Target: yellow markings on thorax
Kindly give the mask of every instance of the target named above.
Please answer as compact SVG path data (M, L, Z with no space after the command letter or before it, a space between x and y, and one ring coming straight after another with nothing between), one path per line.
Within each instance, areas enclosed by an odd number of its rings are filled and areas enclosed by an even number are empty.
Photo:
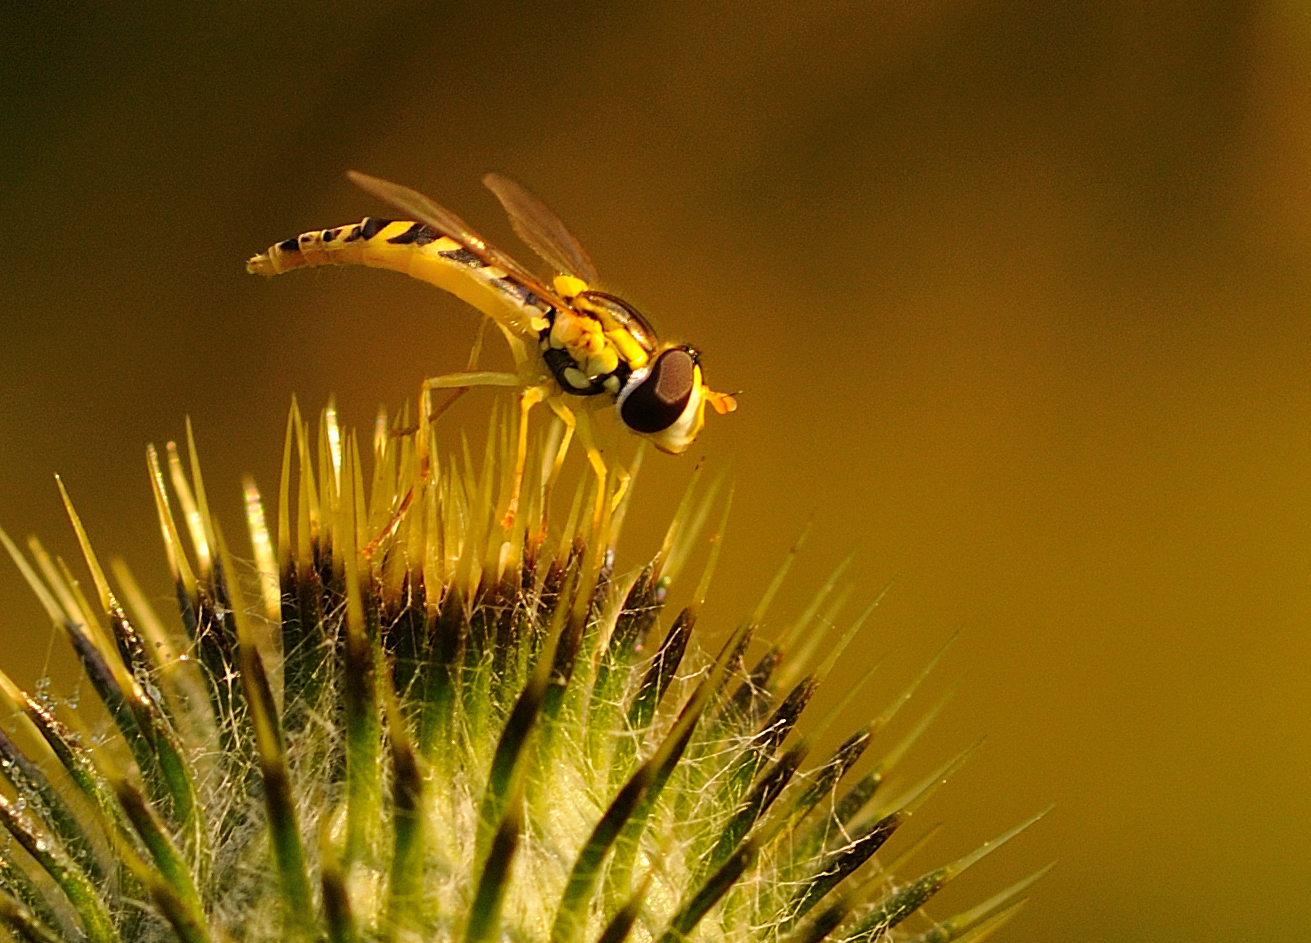
M623 328L617 328L606 333L606 335L618 351L619 355L627 362L632 369L636 370L646 365L649 359L647 351L638 343L630 332Z
M555 275L553 285L557 294L566 301L570 301L579 294L587 290L589 286L584 280L567 274Z
M554 277L553 285L558 295L589 317L558 317L551 338L553 346L566 348L589 377L599 377L613 372L621 359L636 371L649 362L648 353L625 326L617 323L611 314L604 308L587 303L585 299L574 300L589 288L587 282L572 275L562 274Z

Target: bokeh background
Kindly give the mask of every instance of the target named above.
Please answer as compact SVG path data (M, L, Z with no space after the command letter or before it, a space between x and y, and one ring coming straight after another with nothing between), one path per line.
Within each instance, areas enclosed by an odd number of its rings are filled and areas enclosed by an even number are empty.
M948 823L924 864L962 852L1054 800L1054 814L962 880L934 914L969 905L1052 859L1060 861L1004 940L1289 941L1311 938L1311 735L1307 674L1311 647L1311 8L1300 2L658 2L551 4L57 4L15 1L0 6L0 525L76 556L51 475L62 473L102 554L124 554L155 595L168 595L142 450L196 426L212 499L237 531L241 472L272 488L289 397L315 410L335 392L346 424L367 429L378 405L408 401L423 376L462 368L477 318L450 297L389 273L337 269L266 282L244 275L242 261L276 239L383 211L342 177L355 167L434 194L503 246L521 252L479 176L492 168L522 179L561 212L616 288L652 314L666 335L697 342L715 386L743 391L736 416L714 417L694 453L735 476L736 505L706 621L721 633L749 608L806 520L815 528L770 629L777 630L851 546L863 600L895 575L898 582L831 685L828 704L873 660L886 656L886 681L863 702L873 711L956 630L962 637L938 674L937 694L963 674L962 690L920 750L920 772L986 733L989 741L918 818ZM10 564L0 561L2 660L24 684L71 663ZM633 562L651 550L694 459L649 457L627 547ZM451 424L481 430L491 395L468 397Z

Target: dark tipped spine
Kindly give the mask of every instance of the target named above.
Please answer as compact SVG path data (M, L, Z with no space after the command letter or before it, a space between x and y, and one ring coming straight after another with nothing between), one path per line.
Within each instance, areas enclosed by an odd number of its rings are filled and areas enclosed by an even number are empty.
M847 846L827 856L813 866L813 875L797 888L786 911L789 915L779 926L780 932L788 932L830 891L869 859L891 836L905 819L902 813L894 812L869 825L850 841Z
M671 920L669 927L659 939L659 943L681 943L692 931L709 910L738 880L755 861L758 849L754 842L748 841L733 854L697 891L687 903L683 905Z
M36 829L8 800L0 798L0 822L27 852L56 883L78 915L90 943L116 943L120 940L106 905L96 888L72 861L54 847L54 843Z
M628 710L626 735L618 739L612 760L612 782L617 783L632 765L637 755L638 739L649 726L661 701L681 662L696 621L696 611L689 606L681 611L667 634L640 685Z
M48 923L39 918L36 913L21 901L5 892L0 891L0 918L19 940L29 943L65 943L63 937L55 932Z
M487 943L501 936L500 919L510 873L523 825L522 792L517 789L508 807L493 837L480 874L474 899L469 912L469 920L465 936L465 943Z
M86 828L72 809L37 766L20 751L4 731L0 729L0 767L20 798L26 801L29 808L37 812L46 826L59 840L70 856L96 884L102 884L106 875L95 852Z
M346 881L336 860L325 862L321 877L321 882L324 916L327 929L327 937L330 943L358 943L359 937L358 929L352 911Z
M250 640L240 648L241 678L247 701L252 705L251 718L257 746L270 839L282 889L285 925L289 938L310 938L316 934L307 864L296 811L282 730L260 656Z

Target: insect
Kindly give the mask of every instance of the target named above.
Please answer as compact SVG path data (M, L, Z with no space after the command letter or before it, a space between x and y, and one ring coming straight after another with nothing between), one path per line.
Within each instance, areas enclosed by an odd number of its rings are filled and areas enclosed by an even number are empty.
M274 245L246 262L249 273L271 276L299 268L335 264L359 264L398 271L434 284L474 306L499 327L516 363L515 373L476 371L477 344L466 372L427 378L420 389L420 417L434 418L472 386L519 387L520 417L516 466L506 523L507 530L516 513L527 454L527 419L532 408L543 401L563 423L565 429L545 488L548 492L576 431L598 479L596 517L602 512L607 469L588 422L588 412L612 405L621 424L667 453L685 452L703 428L706 404L723 415L737 408L733 395L713 391L704 384L700 353L689 345L662 344L647 319L625 299L592 287L599 278L590 257L557 216L540 199L507 177L489 173L482 180L504 206L516 234L556 271L549 285L479 236L457 215L414 190L357 172L348 175L361 188L408 215L403 221L367 217L357 224L305 233ZM453 391L435 412L428 406L434 389ZM413 495L411 491L388 530L393 529ZM421 475L428 474L424 455Z

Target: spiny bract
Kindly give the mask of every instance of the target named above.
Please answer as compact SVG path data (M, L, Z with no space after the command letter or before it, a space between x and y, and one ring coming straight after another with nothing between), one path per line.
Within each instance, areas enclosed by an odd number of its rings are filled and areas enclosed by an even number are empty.
M806 764L815 732L790 736L813 690L865 616L814 665L834 579L784 637L748 666L743 656L781 578L712 656L688 644L718 549L714 539L693 600L666 625L661 606L717 508L728 509L717 487L689 488L656 558L635 576L613 573L614 542L632 490L577 496L561 530L549 535L545 488L554 445L538 442L527 506L507 525L514 429L494 416L481 464L465 449L419 478L432 446L378 427L367 478L356 438L340 435L333 410L323 413L314 446L295 405L289 418L273 539L253 483L245 484L254 566L235 563L209 507L189 429L189 474L171 443L165 471L152 448L149 468L182 620L167 629L119 562L113 591L65 494L99 605L95 610L68 569L31 540L29 557L0 536L58 628L66 633L113 729L93 738L68 704L24 692L0 673L0 772L9 785L0 816L11 838L0 852L0 918L14 937L30 942L463 940L469 943L678 943L682 940L870 943L891 932L955 875L1029 822L952 864L907 877L904 866L919 841L889 863L874 854L963 757L886 801L878 786L933 712L860 776L849 776L877 731L910 696L914 684L825 758ZM1014 913L1032 877L946 922L921 924L918 941L981 940Z

